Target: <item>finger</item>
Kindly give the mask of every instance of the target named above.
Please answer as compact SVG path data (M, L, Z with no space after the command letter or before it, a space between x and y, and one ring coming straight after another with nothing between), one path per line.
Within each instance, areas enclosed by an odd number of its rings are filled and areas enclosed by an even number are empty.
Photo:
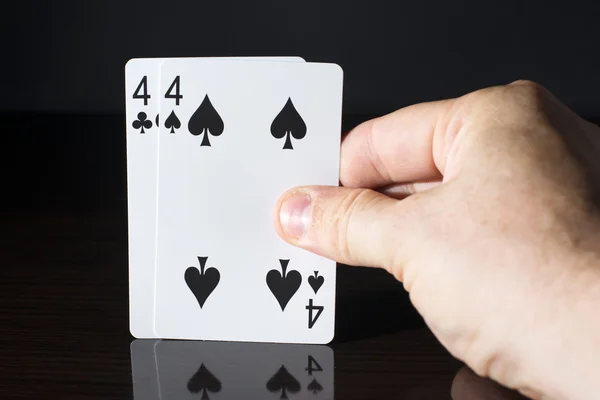
M452 108L457 100L446 100L420 104L404 108L390 114L363 123L349 132L343 140L341 148L340 181L344 186L351 187L377 188L382 186L401 182L424 181L439 179L443 170L444 153L451 144L453 136L459 128L459 121L452 120Z
M275 226L278 233L287 242L344 264L381 267L391 272L397 260L404 232L408 229L409 213L403 205L405 201L401 202L369 189L356 189L337 187L312 186L292 189L282 195L275 208Z
M434 188L442 184L441 178L440 180L421 182L401 183L397 183L385 186L381 188L377 189L377 191L390 197L400 200L404 199L407 197L416 193L425 191Z

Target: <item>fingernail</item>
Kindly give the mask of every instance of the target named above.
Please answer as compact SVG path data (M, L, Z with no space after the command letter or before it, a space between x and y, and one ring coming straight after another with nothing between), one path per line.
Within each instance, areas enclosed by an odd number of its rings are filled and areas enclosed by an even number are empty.
M288 236L298 239L303 237L307 230L311 220L312 213L311 200L310 196L302 193L298 193L287 198L283 203L280 209L280 222L283 229Z

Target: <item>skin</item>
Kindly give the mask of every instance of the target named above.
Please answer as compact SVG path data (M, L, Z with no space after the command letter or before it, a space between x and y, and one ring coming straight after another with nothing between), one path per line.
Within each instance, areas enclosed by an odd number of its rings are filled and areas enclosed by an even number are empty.
M600 129L578 117L543 88L531 82L523 81L477 91L456 99L415 105L361 124L346 135L341 145L340 187L302 187L289 190L279 198L275 211L275 229L286 242L345 264L383 268L404 284L412 302L441 343L456 357L466 363L477 375L490 378L535 399L592 399L600 392L600 364L596 362L600 347L600 229L598 201L600 190Z

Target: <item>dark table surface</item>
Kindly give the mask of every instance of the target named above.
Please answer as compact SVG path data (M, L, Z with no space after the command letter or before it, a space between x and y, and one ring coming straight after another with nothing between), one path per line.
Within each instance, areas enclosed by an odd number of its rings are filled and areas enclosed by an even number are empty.
M159 399L158 389L150 382L153 378L137 372L135 382L132 376L131 345L134 340L128 330L127 228L124 125L122 116L3 114L0 119L5 129L1 142L2 192L0 203L0 399L130 399L136 394L136 399ZM402 286L384 271L338 266L336 339L329 345L335 355L334 390L336 399L511 399L519 396L474 375L444 350L412 307ZM152 352L137 356L150 374L156 370ZM346 128L366 117L345 118ZM281 397L266 390L263 399ZM203 394L215 399L225 398L211 392ZM152 348L152 342L146 341L140 348ZM220 376L221 381L243 377ZM289 394L290 399L300 398L298 394ZM284 353L287 345L277 345Z

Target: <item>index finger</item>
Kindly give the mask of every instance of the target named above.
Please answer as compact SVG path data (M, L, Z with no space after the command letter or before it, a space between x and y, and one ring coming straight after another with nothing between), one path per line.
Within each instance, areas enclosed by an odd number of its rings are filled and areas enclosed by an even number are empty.
M396 183L437 180L441 178L443 170L445 148L449 147L445 140L447 132L451 132L452 117L451 109L456 100L452 99L414 105L396 111L387 115L362 123L350 131L343 140L341 147L340 182L346 187L377 188Z

